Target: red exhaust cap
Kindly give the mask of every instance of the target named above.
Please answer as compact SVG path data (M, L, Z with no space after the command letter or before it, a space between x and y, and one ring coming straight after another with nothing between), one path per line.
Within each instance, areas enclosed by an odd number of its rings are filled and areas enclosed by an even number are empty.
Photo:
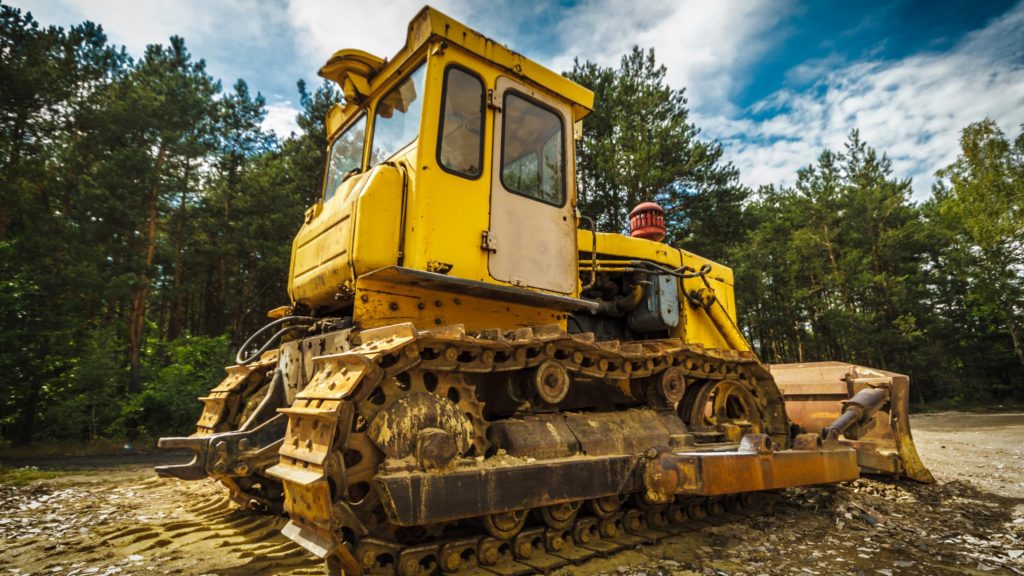
M630 225L630 236L660 242L666 237L665 213L664 209L656 203L650 202L643 202L635 207L630 213L629 217Z

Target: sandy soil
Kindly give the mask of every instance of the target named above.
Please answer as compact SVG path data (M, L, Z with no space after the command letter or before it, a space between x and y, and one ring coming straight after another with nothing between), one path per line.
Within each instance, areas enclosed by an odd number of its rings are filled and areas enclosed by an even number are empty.
M708 522L694 522L688 532L557 572L561 574L666 574L677 575L845 574L862 575L929 574L1024 574L1024 414L943 414L914 416L912 423L919 451L939 482L932 486L865 478L842 486L789 490L758 515L727 514ZM284 521L232 509L216 483L183 483L155 478L150 467L164 456L136 456L127 463L114 457L37 463L40 468L62 468L74 474L18 486L0 484L0 575L38 574L99 575L128 574L238 575L249 574L320 574L321 566L277 532ZM2 462L7 466L20 466L24 462Z

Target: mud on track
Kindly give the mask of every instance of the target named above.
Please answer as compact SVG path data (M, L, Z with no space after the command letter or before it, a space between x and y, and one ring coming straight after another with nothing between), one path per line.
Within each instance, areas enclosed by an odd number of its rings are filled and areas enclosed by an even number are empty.
M940 481L935 487L870 478L839 486L790 490L777 499L771 511L754 517L732 515L692 523L692 531L558 572L564 574L662 574L685 575L835 574L874 575L913 574L1024 574L1024 414L942 414L913 417L914 434L924 459ZM321 566L277 532L284 521L233 509L216 483L186 483L154 478L149 466L158 462L152 457L137 457L125 466L115 457L34 463L40 467L76 470L76 474L17 487L0 484L0 575L51 574L100 575L123 574L243 575L256 574L321 574Z

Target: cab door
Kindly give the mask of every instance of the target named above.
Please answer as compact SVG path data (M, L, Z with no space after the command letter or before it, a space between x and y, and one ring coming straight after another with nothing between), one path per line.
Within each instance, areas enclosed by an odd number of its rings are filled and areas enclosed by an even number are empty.
M504 76L496 80L492 104L501 109L495 118L489 229L485 241L490 275L497 280L519 286L567 294L574 294L578 284L575 209L574 167L572 163L571 110L567 104Z

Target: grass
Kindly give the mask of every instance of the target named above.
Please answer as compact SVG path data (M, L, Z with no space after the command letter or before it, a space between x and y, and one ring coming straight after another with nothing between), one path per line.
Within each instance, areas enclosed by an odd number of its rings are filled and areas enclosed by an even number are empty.
M989 413L1024 412L1024 402L1013 400L1000 402L990 401L967 401L954 399L935 400L924 405L915 403L910 406L911 413L918 413L922 414L944 412Z
M99 439L89 442L72 442L44 441L34 442L28 446L13 446L8 443L0 442L0 460L17 460L21 461L42 460L50 460L59 458L85 456L99 456L123 454L126 450L126 442L118 439ZM156 440L142 439L131 443L133 451L150 451L155 449Z
M89 472L64 470L41 470L33 466L15 467L0 465L0 484L4 484L16 486L22 486L40 480L47 480L70 475L77 475L86 474Z

